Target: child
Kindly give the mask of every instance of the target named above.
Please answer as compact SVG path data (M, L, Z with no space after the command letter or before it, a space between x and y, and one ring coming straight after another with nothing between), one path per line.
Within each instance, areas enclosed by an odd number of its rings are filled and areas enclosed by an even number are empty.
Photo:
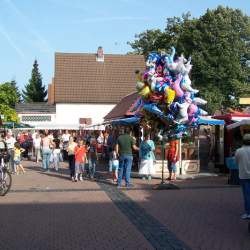
M79 181L78 180L78 174L80 177L80 181L83 181L83 178L82 178L84 171L84 167L86 160L86 153L87 151L83 140L79 140L78 144L75 148L74 150L75 156L75 182Z
M118 174L119 162L116 151L114 149L112 152L112 168L113 182L116 183L118 178Z
M169 177L167 178L169 181L174 180L175 182L176 178L176 163L178 160L178 156L179 152L178 147L178 140L171 140L170 143L170 147L167 154L168 167L169 173Z
M94 177L96 168L96 164L98 159L97 150L97 146L96 139L91 139L90 144L90 146L88 151L88 155L89 171L89 176L92 180Z
M19 143L17 141L14 145L14 157L15 171L17 174L17 176L20 172L21 170L23 174L24 172L25 174L25 171L22 165L21 164L21 153L25 151L25 149L21 148Z

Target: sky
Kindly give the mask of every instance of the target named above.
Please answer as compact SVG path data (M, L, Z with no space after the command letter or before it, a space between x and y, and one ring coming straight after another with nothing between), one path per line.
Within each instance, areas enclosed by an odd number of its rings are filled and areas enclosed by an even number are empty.
M51 82L54 72L54 56L56 52L96 53L98 46L103 46L104 53L115 54L124 54L133 50L126 42L134 40L136 34L138 34L148 29L164 29L167 17L179 16L189 11L193 17L198 17L204 14L206 10L215 8L219 5L227 6L241 9L245 14L250 15L250 0L224 0L220 1L212 0L171 0L159 0L155 1L149 0L34 0L0 0L0 82L15 80L21 90L30 78L33 63L36 58L38 60L40 72L43 78L43 83L46 85Z

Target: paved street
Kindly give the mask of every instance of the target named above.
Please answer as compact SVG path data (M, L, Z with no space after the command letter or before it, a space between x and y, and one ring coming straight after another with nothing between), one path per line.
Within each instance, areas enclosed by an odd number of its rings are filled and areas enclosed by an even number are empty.
M247 231L247 223L239 219L242 209L241 188L228 186L225 177L214 177L191 180L178 181L181 190L167 190L157 191L151 189L160 180L144 181L137 179L132 179L134 186L131 190L117 190L104 176L99 182L84 180L83 182L73 183L69 180L67 169L62 169L59 174L52 171L48 173L42 172L40 166L32 162L23 162L27 170L26 175L13 176L13 183L12 192L5 197L0 197L0 219L1 223L0 236L0 249L114 249L182 249L205 250L250 250L250 235Z

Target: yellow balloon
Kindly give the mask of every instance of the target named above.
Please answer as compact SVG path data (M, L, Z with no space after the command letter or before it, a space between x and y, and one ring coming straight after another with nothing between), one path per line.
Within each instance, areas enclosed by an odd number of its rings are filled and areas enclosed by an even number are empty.
M175 96L175 91L169 87L168 86L165 90L165 101L167 104L171 104L174 100Z
M136 76L136 82L142 82L142 73L141 75L140 71L137 71L135 72Z
M139 95L140 95L145 98L147 98L150 94L151 92L149 86L145 86L139 93Z

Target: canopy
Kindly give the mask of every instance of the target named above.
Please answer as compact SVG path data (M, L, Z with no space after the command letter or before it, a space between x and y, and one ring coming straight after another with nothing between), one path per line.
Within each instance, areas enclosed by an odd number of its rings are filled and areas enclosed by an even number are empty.
M113 125L131 125L139 123L140 119L140 117L134 116L132 117L126 118L116 119L118 120L114 120L110 123Z
M2 126L3 128L12 129L25 129L34 128L33 126L26 124L22 123L10 122L3 122Z
M101 124L95 124L93 125L80 125L80 129L85 130L94 130L103 131L105 130L105 126Z
M228 131L229 130L233 129L237 127L248 125L250 125L250 119L244 119L238 122L236 122L227 126Z
M35 129L45 130L44 129L56 130L60 129L65 130L79 130L79 124L58 124L54 123L48 124L49 123L45 124L39 124L35 125Z
M225 123L225 121L223 120L219 120L208 117L199 117L198 120L198 124L201 125L224 125Z

